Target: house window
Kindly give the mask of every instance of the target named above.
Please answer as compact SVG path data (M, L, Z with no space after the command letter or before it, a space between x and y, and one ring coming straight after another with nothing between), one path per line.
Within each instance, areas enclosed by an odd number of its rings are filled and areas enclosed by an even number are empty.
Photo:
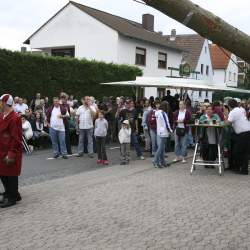
M229 81L233 80L232 79L232 74L230 70L229 75Z
M199 91L199 96L201 99L202 95L202 91Z
M207 47L205 47L205 54L207 54Z
M243 62L238 62L238 72L240 73L244 73L245 65L245 63Z
M145 66L146 64L146 49L142 48L138 48L137 46L136 51L136 60L135 64L138 65Z
M239 74L238 77L238 82L239 84L243 84L245 79L244 76L245 75Z
M204 69L204 65L202 63L201 65L201 73L203 76Z
M234 73L234 82L236 82L236 73Z
M75 49L73 48L64 48L62 49L52 49L51 51L51 55L54 56L69 57L75 57Z
M208 91L206 91L206 98L208 98Z
M165 53L159 52L158 55L158 68L165 69L167 68L167 54Z
M206 66L206 74L208 77L209 73L209 66Z

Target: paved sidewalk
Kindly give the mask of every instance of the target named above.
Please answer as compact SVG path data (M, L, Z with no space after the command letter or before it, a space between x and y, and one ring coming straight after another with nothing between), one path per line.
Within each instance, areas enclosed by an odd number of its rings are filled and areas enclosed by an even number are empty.
M190 162L186 164L177 164L162 170L153 168L149 159L145 161L137 161L128 167L120 166L105 168L77 175L22 187L21 192L24 200L15 207L0 210L0 249L23 249L27 250L50 249L67 249L108 250L131 249L135 250L146 249L158 250L169 249L250 249L250 180L248 176L235 175L227 172L221 178L215 170L200 168L191 177L190 173Z

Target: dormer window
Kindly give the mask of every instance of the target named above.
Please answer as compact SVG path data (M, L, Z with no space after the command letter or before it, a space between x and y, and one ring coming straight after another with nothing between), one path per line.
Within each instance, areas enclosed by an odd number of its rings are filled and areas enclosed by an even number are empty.
M201 64L201 70L200 71L202 72L200 72L202 76L204 72L204 64Z
M207 64L206 69L206 75L209 76L209 66Z

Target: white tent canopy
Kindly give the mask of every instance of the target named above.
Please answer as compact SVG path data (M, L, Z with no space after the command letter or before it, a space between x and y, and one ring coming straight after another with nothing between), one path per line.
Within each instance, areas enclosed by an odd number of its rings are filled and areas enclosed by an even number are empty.
M229 87L223 86L220 84L214 82L210 82L205 80L198 80L185 78L181 78L159 77L137 77L135 81L128 81L116 82L102 83L100 84L108 85L121 86L142 87L149 87L164 88L175 89L190 90L223 91L228 91L241 93L250 94L250 90Z

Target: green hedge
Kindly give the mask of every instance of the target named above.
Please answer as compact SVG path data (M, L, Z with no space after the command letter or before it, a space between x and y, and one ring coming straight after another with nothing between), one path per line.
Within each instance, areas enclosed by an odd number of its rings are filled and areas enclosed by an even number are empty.
M142 76L142 72L138 67L124 65L108 64L103 62L80 60L69 58L51 57L34 55L27 53L13 52L6 50L0 49L0 93L10 93L15 96L21 96L30 99L38 92L45 96L53 97L62 91L73 94L79 98L85 95L95 96L96 98L100 98L104 96L120 96L118 95L131 96L133 93L131 87L117 87L101 85L98 83L107 82L133 80L138 76Z

